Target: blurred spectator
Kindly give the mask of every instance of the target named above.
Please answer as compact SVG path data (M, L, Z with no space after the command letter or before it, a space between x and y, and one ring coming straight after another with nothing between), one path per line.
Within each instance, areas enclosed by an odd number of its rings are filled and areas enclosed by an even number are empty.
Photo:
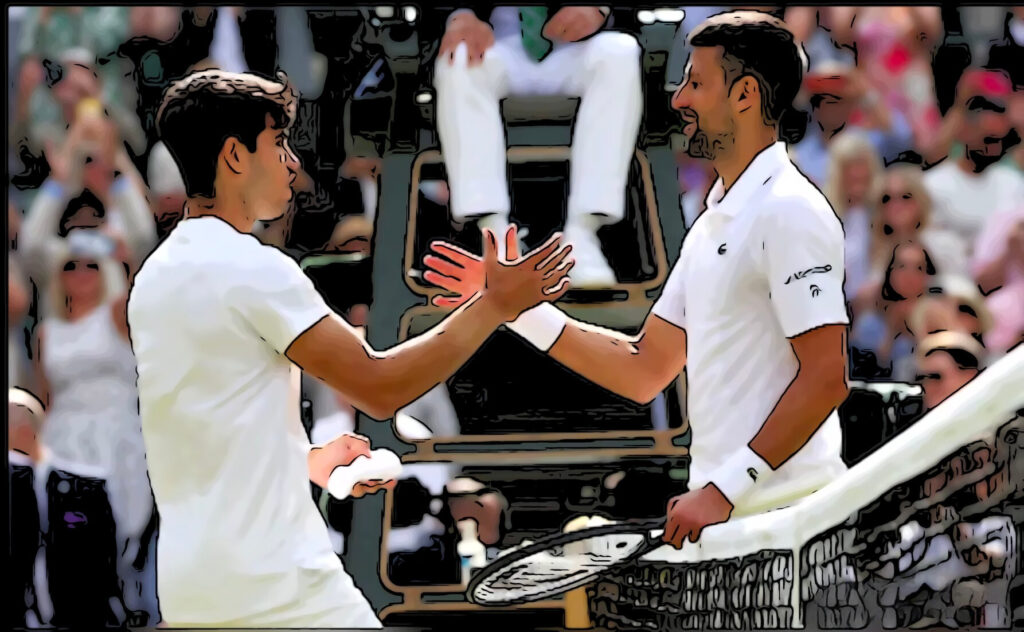
M940 7L934 6L862 6L843 10L854 12L849 18L850 37L857 52L857 64L865 73L865 77L879 92L882 104L892 113L900 112L913 130L914 146L919 146L935 133L942 121L938 108L931 63L934 49L940 44L943 31Z
M862 378L890 377L898 381L910 381L913 376L914 337L909 322L920 300L936 275L936 271L928 252L917 242L903 242L894 247L886 271L880 294L873 309L855 316L850 338L854 353L854 376Z
M45 415L42 404L33 394L19 388L10 388L8 403L8 452L10 491L11 529L8 595L8 622L13 628L26 627L39 627L41 615L36 595L36 560L42 544L42 532L35 488L35 465L40 460L38 438Z
M917 381L921 383L924 394L924 405L927 410L933 409L977 376L980 371L984 349L976 340L960 332L946 331L929 336L921 342L917 355Z
M937 285L928 291L945 300L954 314L954 325L951 329L970 335L983 345L987 345L986 335L991 331L993 324L993 318L977 286L969 277L961 275L943 275L939 277Z
M933 198L925 188L921 170L913 165L897 164L886 169L881 180L881 188L872 196L877 206L873 225L872 264L874 284L880 283L884 268L897 244L908 241L920 242L934 258L936 270L946 275L967 273L966 245L957 233L934 226Z
M20 231L25 260L44 297L41 323L37 328L36 378L44 401L51 402L42 438L48 453L40 477L46 484L50 516L47 567L56 625L91 622L102 626L113 619L139 626L157 621L156 589L149 528L153 512L135 390L135 365L128 338L125 304L128 275L154 245L155 227L144 187L112 124L84 101L62 150L52 157L53 173L37 196ZM111 596L124 604L126 615L110 611ZM82 575L83 566L94 574Z
M1018 198L1016 208L993 213L987 220L975 246L972 271L982 291L988 295L987 306L992 313L994 322L987 343L994 353L1002 353L1024 340L1024 200Z
M888 107L881 99L878 90L867 78L868 71L860 70L847 61L817 63L811 58L812 67L804 80L804 92L811 106L812 120L805 137L791 149L795 162L801 170L820 187L825 186L829 147L836 139L854 131L860 132L870 141L879 155L887 162L893 161L903 152L911 148L913 141L909 124L903 114Z
M146 536L155 511L148 480L135 385L135 363L129 340L126 312L127 284L120 262L112 258L113 243L95 230L73 229L63 245L63 254L50 250L55 273L50 276L46 316L37 329L37 372L43 401L50 403L42 438L47 454L40 477L46 482L49 511L47 563L50 593L54 603L56 625L84 624L104 625L113 620L144 626L158 620L154 563L155 539ZM109 611L111 598L115 596L128 612Z
M872 225L876 219L876 203L872 196L877 194L883 178L882 162L877 151L865 135L858 132L849 132L836 139L829 148L828 163L828 177L824 192L842 222L845 236L845 293L849 300L856 297L870 278L872 249Z
M1017 169L998 162L1005 156L1011 137L1016 135L1006 112L1013 89L1005 74L993 71L970 70L965 73L958 86L957 103L947 115L944 126L962 144L962 148L940 164L928 170L925 175L925 183L935 203L934 220L936 225L954 231L972 248L982 227L991 215L1012 209L1024 198L1024 175Z
M103 230L111 237L122 241L121 254L130 268L138 265L155 244L156 230L144 183L119 140L115 126L95 110L100 106L94 101L85 101L80 106L73 125L63 146L50 157L53 171L34 200L21 231L21 241L29 274L43 287L48 283L56 255L61 253L68 224L86 220L88 225L97 225L83 213L89 211L102 218ZM69 202L89 200L89 204L69 209ZM64 215L69 210L77 210L77 216Z
M24 20L19 51L21 59L17 107L15 111L15 127L25 126L19 136L26 137L32 152L37 155L47 148L47 144L59 145L79 99L90 96L100 100L121 129L121 133L137 156L144 152L146 140L136 116L127 109L136 103L133 87L126 78L131 72L130 63L118 55L118 47L130 37L129 7L30 7Z
M633 155L642 114L640 48L632 35L603 31L608 16L604 7L566 6L549 15L546 7L502 7L493 9L489 24L466 9L455 12L449 19L435 66L438 131L448 172L454 218L458 221L476 217L479 226L503 234L511 207L506 172L506 148L499 101L507 95L569 94L582 96L574 126L567 221L563 241L573 245L576 264L570 275L575 288L609 287L618 281L603 254L597 232L600 227L624 219L628 168Z
M943 276L938 279L936 284L929 288L927 295L921 298L912 314L909 322L910 328L918 342L928 335L947 330L960 332L972 336L981 344L985 345L985 335L990 331L993 324L992 316L977 288L969 278L961 276Z

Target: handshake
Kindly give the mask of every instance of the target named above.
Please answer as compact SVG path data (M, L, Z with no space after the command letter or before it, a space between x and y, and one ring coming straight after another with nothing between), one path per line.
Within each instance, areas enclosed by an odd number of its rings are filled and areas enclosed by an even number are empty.
M562 296L569 288L568 274L575 262L569 257L572 245L560 245L561 234L557 233L541 246L523 256L519 255L519 242L516 225L511 225L505 235L505 258L499 258L495 233L483 228L483 257L476 255L443 241L432 242L430 248L434 253L423 258L427 269L423 279L449 292L448 296L435 296L432 301L435 306L458 307L478 295L493 298L509 320L513 320L522 312L542 302L553 302Z

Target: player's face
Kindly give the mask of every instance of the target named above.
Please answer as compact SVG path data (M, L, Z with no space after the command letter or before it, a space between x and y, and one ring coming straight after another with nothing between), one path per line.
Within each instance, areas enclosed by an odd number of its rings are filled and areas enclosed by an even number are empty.
M687 152L691 157L715 159L721 151L734 143L734 124L721 56L721 47L694 47L681 85L672 98L672 107L679 111L684 123L683 133L689 140Z
M293 196L292 185L296 178L299 167L299 158L291 151L287 130L273 128L273 118L267 114L267 126L257 139L257 149L250 164L252 165L247 184L248 199L252 204L255 211L254 220L269 221L282 216Z

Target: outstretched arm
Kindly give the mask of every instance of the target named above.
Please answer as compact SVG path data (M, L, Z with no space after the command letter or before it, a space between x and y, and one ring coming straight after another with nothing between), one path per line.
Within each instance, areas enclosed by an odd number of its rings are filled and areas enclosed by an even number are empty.
M295 339L286 352L287 356L305 371L339 391L359 409L378 419L389 419L397 411L449 377L470 358L500 324L515 317L525 309L547 300L554 300L566 291L568 266L561 265L571 249L567 246L560 249L557 237L513 266L497 262L495 235L487 231L485 237L487 252L484 262L487 285L454 313L428 332L385 351L375 351L359 337L350 325L332 312Z
M550 304L544 304L525 313L508 327L579 375L621 396L642 404L650 402L679 375L685 365L686 333L683 329L653 313L648 317L641 332L634 337L572 319ZM437 306L459 306L480 287L482 270L480 257L445 242L434 242L430 247L436 254L427 256L424 261L429 269L424 276L425 280L451 292L455 296L437 296L432 301ZM518 257L518 241L514 225L506 235L506 249L511 260Z

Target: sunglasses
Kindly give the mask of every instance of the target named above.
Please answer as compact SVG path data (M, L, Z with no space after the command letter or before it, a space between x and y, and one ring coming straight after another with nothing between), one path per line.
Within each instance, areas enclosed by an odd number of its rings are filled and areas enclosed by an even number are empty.
M882 195L881 202L883 205L887 205L895 199L899 198L905 201L913 200L913 194L908 192L897 193L893 192L887 192Z
M99 271L99 264L94 262L82 262L70 261L64 265L63 272L69 272L79 270L84 270Z

